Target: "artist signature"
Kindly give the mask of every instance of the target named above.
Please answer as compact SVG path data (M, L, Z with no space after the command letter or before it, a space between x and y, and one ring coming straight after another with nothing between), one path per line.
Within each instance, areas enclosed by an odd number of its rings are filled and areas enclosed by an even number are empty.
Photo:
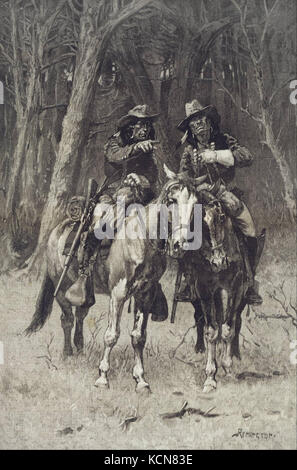
M246 438L266 439L265 440L271 439L276 437L276 434L261 432L248 432L244 431L240 428L239 428L237 433L233 434L232 437L240 437L241 439Z

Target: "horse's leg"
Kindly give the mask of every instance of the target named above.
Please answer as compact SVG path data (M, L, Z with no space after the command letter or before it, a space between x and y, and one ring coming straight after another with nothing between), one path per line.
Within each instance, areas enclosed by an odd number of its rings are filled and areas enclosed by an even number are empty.
M205 352L204 335L204 317L200 299L198 299L192 303L195 309L194 316L197 332L197 339L195 347L195 352L198 353L203 353Z
M231 353L232 357L236 357L239 361L241 358L239 341L239 337L242 323L242 319L241 316L243 311L246 306L246 299L244 298L241 303L237 311L235 323L235 334L232 342L231 349Z
M70 303L65 298L64 294L61 290L57 295L56 299L62 310L61 321L61 325L63 329L64 333L64 346L63 353L64 357L71 356L73 352L71 341L71 334L74 322L74 317L72 311L72 307Z
M231 375L232 369L232 344L235 336L236 322L237 315L242 313L239 313L239 307L243 297L243 281L242 274L240 271L236 276L232 285L232 288L230 292L224 291L228 298L228 301L223 303L224 307L224 318L222 326L222 340L224 345L222 361L222 366L224 370L227 375Z
M135 354L135 364L133 370L133 377L136 381L136 392L145 391L150 391L149 384L145 381L144 377L143 356L143 352L146 340L146 331L149 314L154 303L156 291L155 285L150 282L144 282L142 285L134 295L135 304L134 309L134 327L131 336L132 344Z
M122 280L112 289L111 293L109 311L108 325L107 329L105 333L104 340L105 347L102 359L99 366L99 377L95 383L95 386L99 387L103 387L107 388L109 386L107 376L110 366L110 354L118 339L120 334L120 324L121 316L125 300L126 292L126 281Z
M131 334L132 345L134 349L135 355L135 364L133 370L133 377L136 381L136 391L139 392L145 390L150 390L149 385L144 379L143 356L143 350L145 345L146 339L146 330L148 318L149 313L144 313L139 311L135 311L134 316L134 326L133 330Z
M204 313L205 318L204 335L204 339L206 347L206 351L207 359L205 373L206 371L206 379L204 385L203 392L207 393L211 391L216 389L216 381L215 376L217 371L216 352L216 346L218 338L219 332L219 328L216 317L216 313L214 300L212 294L209 294L206 298L204 297L202 301L202 306Z
M83 329L83 322L88 313L89 309L89 307L76 307L75 312L76 321L74 337L74 344L78 352L82 351L84 346Z

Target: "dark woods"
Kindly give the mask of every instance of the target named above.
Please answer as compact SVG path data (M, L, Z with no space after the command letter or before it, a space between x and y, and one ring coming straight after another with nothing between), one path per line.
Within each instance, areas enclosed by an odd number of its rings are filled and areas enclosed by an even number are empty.
M295 164L295 109L289 100L289 82L295 78L296 36L295 27L296 5L294 0L124 0L0 0L0 79L4 85L4 105L0 105L0 183L1 233L9 238L10 249L24 260L29 258L32 267L42 255L49 231L65 216L67 203L74 194L83 194L90 175L100 182L103 178L103 148L107 138L114 132L117 119L135 105L146 103L161 116L155 127L159 145L155 156L176 171L182 148L175 149L182 136L175 127L184 116L184 103L196 97L205 105L211 103L217 106L222 118L222 129L233 134L252 151L255 159L252 167L238 173L238 184L245 192L246 201L252 208L259 225L289 227L294 222L296 177Z

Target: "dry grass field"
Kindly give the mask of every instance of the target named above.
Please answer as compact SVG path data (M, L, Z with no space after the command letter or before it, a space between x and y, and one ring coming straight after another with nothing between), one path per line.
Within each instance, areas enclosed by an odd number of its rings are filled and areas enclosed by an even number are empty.
M167 321L161 324L149 322L145 361L146 376L153 393L147 396L135 394L132 376L133 352L130 341L133 319L126 306L122 321L121 337L112 354L112 366L109 391L94 388L107 320L108 298L99 295L85 322L85 336L86 344L84 354L63 360L62 356L63 334L60 325L60 311L56 304L48 322L40 332L28 338L21 334L30 322L40 283L21 280L14 274L3 274L0 280L0 340L4 345L4 364L0 365L0 449L296 449L296 366L290 363L290 342L296 338L296 329L289 315L295 315L295 261L292 257L294 240L286 239L281 251L271 242L263 257L259 277L264 301L263 306L244 311L241 338L242 361L234 361L235 378L226 379L219 369L217 391L207 395L201 393L204 377L204 356L194 354L195 332L193 328L193 308L187 304L179 304L175 325ZM162 281L170 308L173 292L174 272L168 269ZM166 419L162 414L180 411L186 401L186 407L180 417Z

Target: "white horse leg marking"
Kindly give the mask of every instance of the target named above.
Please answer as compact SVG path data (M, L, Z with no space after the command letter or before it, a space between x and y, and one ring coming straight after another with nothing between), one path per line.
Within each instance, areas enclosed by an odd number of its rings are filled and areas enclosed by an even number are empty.
M104 337L104 341L105 347L102 360L99 367L99 377L96 382L94 386L99 386L108 387L108 383L107 374L110 368L110 354L118 339L120 334L120 324L121 316L125 300L126 292L126 279L121 279L117 285L113 288L111 293L109 313L108 326Z
M222 291L222 294L225 298L225 303L223 300L223 306L224 310L223 314L224 322L222 325L222 331L221 335L224 346L223 353L222 362L222 366L224 370L227 375L231 375L233 362L232 357L232 343L235 336L235 329L237 312L242 298L242 294L243 288L242 284L243 280L242 273L238 272L234 280L232 288L233 294L229 295L227 291Z
M214 327L207 324L204 328L204 337L206 348L207 361L205 370L206 374L206 379L204 385L203 392L207 393L215 389L216 389L217 383L216 385L215 375L217 371L216 354L216 345L218 337L219 329L217 325Z
M225 371L227 375L231 375L232 365L233 364L231 352L232 342L235 335L235 322L233 317L232 325L230 327L228 324L224 323L222 326L222 340L224 344L224 348L222 360L222 366Z
M231 372L232 364L231 350L231 346L235 331L234 327L234 323L232 319L232 315L230 315L230 304L231 298L230 300L229 294L226 289L222 289L220 293L221 298L223 323L222 326L221 337L223 344L223 349L222 366L227 375ZM229 324L231 319L231 325Z
M140 391L144 389L149 389L149 384L145 381L144 377L143 358L143 350L145 345L146 339L146 330L148 318L148 313L145 314L141 312L136 312L134 319L134 327L131 336L132 345L134 349L135 355L135 364L133 370L133 377L137 383L136 387L136 391Z

